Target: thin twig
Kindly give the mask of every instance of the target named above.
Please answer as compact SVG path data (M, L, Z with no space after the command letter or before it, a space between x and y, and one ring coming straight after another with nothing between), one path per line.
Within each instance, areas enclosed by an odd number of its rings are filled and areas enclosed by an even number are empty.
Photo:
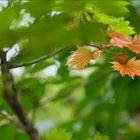
M29 66L40 62L54 56L65 50L67 48L62 48L60 49L59 49L56 51L50 54L37 59L30 62L25 63L17 65L10 65L9 68L11 69L20 67ZM111 54L115 54L111 52L106 50L107 49L111 47L110 45L106 45L104 48L102 45L94 44L88 44L86 45L91 46L97 48L102 51L104 51Z
M0 117L1 115L4 119L17 126L17 122L16 122L6 115L5 113L1 112L0 113Z
M48 97L39 103L38 106L39 107L43 106L43 105L48 103L52 101L56 98L57 94L56 96L52 96Z
M94 44L88 44L88 46L94 47L102 51L112 55L115 55L115 53L108 50L106 49L113 47L111 45L107 45L103 47L102 45Z
M12 65L11 64L10 69L15 68L21 67L28 66L38 63L49 58L54 56L59 53L65 50L67 48L63 48L59 49L56 51L50 54L37 59L30 62L25 63L17 65Z
M25 130L24 126L22 126L22 125L18 123L14 120L7 116L5 113L1 112L0 113L1 118L2 117L9 122L13 124L18 128L23 129L21 130Z
M106 50L107 49L113 47L111 45L107 45L103 47L102 45L96 44L86 44L89 46L94 47L102 51Z

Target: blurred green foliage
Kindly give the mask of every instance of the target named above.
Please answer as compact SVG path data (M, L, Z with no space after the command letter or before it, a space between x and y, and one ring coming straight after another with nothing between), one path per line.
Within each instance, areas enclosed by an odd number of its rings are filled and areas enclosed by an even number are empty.
M29 0L25 1L19 0L10 0L4 3L4 0L0 5L1 9L0 14L0 49L9 49L8 55L9 63L16 65L30 62L54 52L58 49L65 48L64 51L42 62L26 67L11 70L14 76L16 86L19 96L19 100L26 111L29 117L33 122L38 130L43 140L71 140L69 139L78 140L138 140L140 137L140 88L139 90L140 80L138 76L133 80L127 76L121 77L117 72L113 72L110 62L112 61L112 56L104 54L99 58L95 64L91 63L88 67L81 71L69 70L66 64L71 51L77 49L75 48L91 42L100 43L105 43L109 40L106 33L107 26L111 26L116 31L124 33L128 35L139 34L140 30L140 1L136 0L125 1L121 0L116 1L110 0L36 0ZM29 140L27 134L18 128L17 128L10 122L0 115L0 140ZM2 97L2 83L0 83L0 112L4 112L8 117L16 121L17 119L8 106ZM78 22L78 24L73 29L69 29L69 26ZM113 51L119 52L121 50L117 49Z

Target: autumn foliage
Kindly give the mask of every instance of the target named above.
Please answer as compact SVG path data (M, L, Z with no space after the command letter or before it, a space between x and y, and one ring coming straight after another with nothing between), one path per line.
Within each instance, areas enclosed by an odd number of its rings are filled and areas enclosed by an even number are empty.
M82 69L86 66L87 66L91 59L96 59L96 57L100 55L103 51L107 53L111 53L107 51L105 50L106 46L110 46L112 48L117 47L121 48L126 47L129 50L135 53L135 56L132 58L128 60L128 56L129 57L127 52L125 53L121 52L121 49L119 53L112 53L111 52L113 60L111 63L113 64L112 68L113 67L115 71L119 71L122 76L127 75L127 73L130 77L134 78L135 74L136 76L140 76L140 60L136 60L136 54L140 53L140 35L136 35L133 37L123 34L119 32L114 31L110 26L107 30L107 35L111 38L108 44L106 45L103 44L99 45L92 45L92 47L98 48L94 51L90 51L88 48L88 45L83 47L78 48L69 58L68 61L68 66L71 68L75 68L78 70Z

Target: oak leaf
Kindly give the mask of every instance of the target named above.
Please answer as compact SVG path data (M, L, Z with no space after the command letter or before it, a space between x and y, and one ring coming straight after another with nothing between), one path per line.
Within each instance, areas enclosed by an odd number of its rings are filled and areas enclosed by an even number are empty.
M117 46L121 48L123 47L127 47L128 44L130 44L131 38L128 36L124 34L114 31L113 31L111 27L110 26L107 30L107 33L110 38L111 36L110 45L115 46Z
M140 53L140 35L136 35L128 46L128 48L132 51L136 53Z
M83 46L85 47L80 47L78 50L74 51L74 52L68 60L68 67L71 68L76 68L78 70L82 69L89 63L91 59L96 59L97 55L98 57L102 51L98 50L93 51L91 52L88 48L87 46Z
M136 76L140 76L140 60L136 60L136 58L134 57L132 58L128 61L124 63L121 63L117 61L111 62L113 65L113 67L115 71L119 71L122 76L126 75L127 74L134 79L135 74Z

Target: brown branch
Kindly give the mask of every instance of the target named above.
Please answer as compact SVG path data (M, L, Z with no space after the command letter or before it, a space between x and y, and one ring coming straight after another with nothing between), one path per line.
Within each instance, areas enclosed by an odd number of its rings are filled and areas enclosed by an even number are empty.
M107 49L113 47L111 45L107 45L105 46L97 44L86 44L89 46L94 47L102 51L103 51Z
M113 47L111 45L101 46L103 45L93 44L89 44L87 45L98 49L109 54L114 55L115 55L115 53L108 50L106 49Z
M13 93L13 98L18 98L18 92L16 87L14 81L13 75L10 73L9 74L11 81L12 88L14 95Z
M28 66L38 63L45 60L58 54L64 51L66 48L62 48L60 49L59 49L56 51L50 54L37 59L30 62L25 63L17 65L10 65L9 67L10 69L15 68L21 67ZM107 49L111 47L112 46L108 45L107 44L104 48L102 45L94 44L86 44L89 46L94 47L102 51L104 51L109 53L111 53L106 50Z
M9 66L7 61L6 58L6 52L2 51L1 51L0 55L1 59L1 70L3 86L3 96L4 98L7 102L17 117L21 123L25 128L25 130L31 139L32 140L40 140L37 130L33 127L31 123L28 119L26 114L25 113L23 108L18 100L18 99L13 97L14 93L13 89L12 88L12 84L11 75L9 70Z
M25 63L17 65L12 65L11 64L10 69L15 68L21 67L28 66L38 63L49 58L54 56L59 53L65 50L67 48L63 48L59 49L56 51L50 54L37 59L30 62Z
M66 48L62 48L60 49L59 49L56 51L50 54L37 59L30 62L25 63L17 65L9 65L9 69L17 68L22 67L29 66L40 62L52 57L64 51ZM96 44L86 44L89 46L94 47L102 51L112 54L115 54L111 52L106 50L107 49L113 46L107 45L103 47L102 45Z

